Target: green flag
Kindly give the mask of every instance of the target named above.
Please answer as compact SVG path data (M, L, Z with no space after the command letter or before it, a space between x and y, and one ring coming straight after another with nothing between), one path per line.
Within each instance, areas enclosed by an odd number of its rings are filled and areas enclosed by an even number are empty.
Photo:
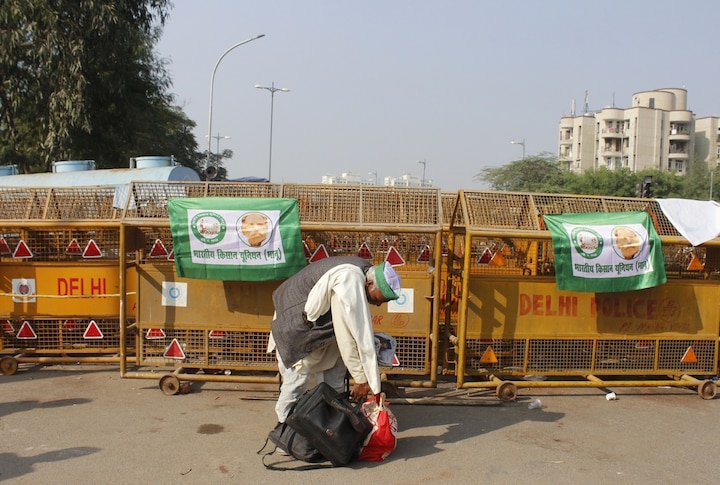
M666 282L664 260L661 249L661 242L647 213L640 211L616 213L588 213L545 215L544 220L551 233L554 250L557 287L561 290L592 292L619 292L654 287Z
M173 239L176 270L179 276L202 279L256 281L286 279L307 265L302 244L297 200L277 198L183 198L171 199L168 204L171 231Z

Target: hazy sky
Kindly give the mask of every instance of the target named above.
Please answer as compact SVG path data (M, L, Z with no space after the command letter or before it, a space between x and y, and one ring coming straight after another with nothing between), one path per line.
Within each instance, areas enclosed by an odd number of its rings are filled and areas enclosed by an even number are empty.
M214 82L212 136L231 137L219 141L220 150L231 149L235 156L225 164L231 178L269 175L271 94L255 84L291 89L274 95L272 159L272 182L320 183L322 176L348 172L369 178L411 174L421 177L425 160L426 176L445 191L484 188L472 178L487 166L499 167L522 157L522 146L509 143L524 140L527 156L549 151L556 156L559 119L570 115L573 99L581 115L587 90L590 111L609 106L630 107L632 93L670 87L688 89L688 108L698 117L720 115L717 51L717 22L720 17L720 1L606 0L602 2L570 0L485 1L481 0L368 0L360 2L337 0L175 0L158 49L160 56L167 59L177 103L197 125L195 132L201 151L207 150L211 76L220 55L237 43L264 33L262 38L233 49L219 63ZM218 141L212 137L212 150L217 151Z

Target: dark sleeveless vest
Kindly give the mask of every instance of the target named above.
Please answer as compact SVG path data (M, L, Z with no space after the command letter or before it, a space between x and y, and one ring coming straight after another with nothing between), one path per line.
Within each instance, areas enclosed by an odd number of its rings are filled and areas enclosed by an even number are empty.
M331 311L326 312L315 322L306 322L303 313L308 294L320 278L333 267L344 264L352 264L358 266L365 274L372 264L363 258L351 256L329 257L310 264L281 284L273 293L272 297L276 314L275 320L271 322L272 334L276 344L276 349L286 367L290 368L295 363L308 355L315 350L328 344L334 337Z

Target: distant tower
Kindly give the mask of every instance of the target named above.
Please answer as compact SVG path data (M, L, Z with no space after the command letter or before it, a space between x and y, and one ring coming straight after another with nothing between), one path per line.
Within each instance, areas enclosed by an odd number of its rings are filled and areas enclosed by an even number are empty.
M571 111L570 115L571 117L575 117L576 107L576 101L574 97L572 100L571 107Z
M584 114L590 113L589 112L589 93L586 89L585 93L584 102Z

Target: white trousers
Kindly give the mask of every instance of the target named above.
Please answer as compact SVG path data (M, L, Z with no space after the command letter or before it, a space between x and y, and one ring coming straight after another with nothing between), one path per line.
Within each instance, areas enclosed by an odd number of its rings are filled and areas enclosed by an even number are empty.
M311 389L320 383L325 382L338 392L343 392L345 378L347 371L346 367L341 358L338 358L334 366L326 370L310 373L301 373L297 371L295 367L287 368L284 365L278 352L276 350L276 355L278 362L279 370L282 380L279 396L275 408L279 423L284 423L293 406L301 394L307 390Z

